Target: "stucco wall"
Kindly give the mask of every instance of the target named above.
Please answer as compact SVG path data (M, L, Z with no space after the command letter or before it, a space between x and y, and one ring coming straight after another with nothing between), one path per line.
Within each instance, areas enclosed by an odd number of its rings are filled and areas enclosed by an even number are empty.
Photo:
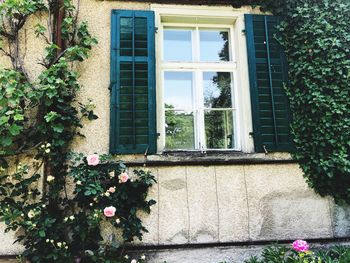
M152 214L144 216L144 222L149 231L144 236L143 245L160 245L239 242L266 240L287 240L301 238L328 238L349 236L349 224L348 217L350 210L338 207L328 198L321 198L308 188L304 181L301 172L296 164L260 164L258 165L233 165L150 167L151 172L156 176L158 183L151 190L148 197L157 200L157 205L152 207ZM11 245L12 238L10 234L4 235L1 231L0 238L0 254L11 254L20 251L20 247Z
M350 222L348 221L350 210L338 207L328 198L321 198L308 188L297 165L293 164L265 164L197 165L181 165L163 166L149 167L158 179L158 184L151 189L150 198L157 200L150 216L144 216L145 223L150 232L144 235L143 245L160 245L232 242L305 238L327 238L349 236ZM80 20L87 20L92 34L97 37L99 43L93 50L91 58L79 65L80 81L83 86L78 98L84 103L91 97L96 107L96 113L99 117L96 121L87 122L82 132L87 138L75 140L73 150L88 154L94 152L107 153L109 138L109 100L110 16L112 9L140 9L145 10L150 8L149 3L140 3L108 1L81 0ZM36 51L35 56L29 54L43 46L41 41L27 37L28 53L26 63L31 65L31 77L35 77L42 67L35 65L40 54ZM3 234L0 227L0 255L15 254L21 250L20 246L12 245L12 234ZM143 156L125 156L126 161L143 161ZM33 33L34 20L28 27L27 36ZM6 66L6 59L0 58L1 66Z

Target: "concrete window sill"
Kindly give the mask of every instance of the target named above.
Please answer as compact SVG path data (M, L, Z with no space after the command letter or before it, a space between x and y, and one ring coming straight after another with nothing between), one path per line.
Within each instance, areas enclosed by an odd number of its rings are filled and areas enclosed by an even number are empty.
M128 156L130 157L123 156L122 158L128 166L138 166L142 165L151 166L167 166L190 165L217 165L240 164L258 164L281 163L295 163L290 154L288 153L270 153L266 154L262 153L246 153L230 151L210 151L203 153L199 151L170 151L159 154L144 156Z

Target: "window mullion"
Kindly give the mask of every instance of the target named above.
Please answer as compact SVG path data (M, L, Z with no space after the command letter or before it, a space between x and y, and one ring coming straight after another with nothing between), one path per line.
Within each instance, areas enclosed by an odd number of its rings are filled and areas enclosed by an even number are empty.
M202 150L202 149L206 149L205 134L204 112L204 107L203 88L203 72L199 70L196 72L197 78L197 102L198 122L198 126L199 142L198 144L200 145L199 149Z

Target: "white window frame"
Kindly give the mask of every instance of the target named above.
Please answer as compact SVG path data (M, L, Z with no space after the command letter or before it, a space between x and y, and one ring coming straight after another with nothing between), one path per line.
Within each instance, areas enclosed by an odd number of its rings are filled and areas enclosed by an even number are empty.
M252 128L247 57L245 38L241 31L244 27L244 14L251 12L251 9L244 8L240 9L234 9L231 7L193 6L152 4L151 8L155 13L155 20L157 29L156 40L157 106L157 131L159 135L157 143L158 152L162 152L165 148L165 120L164 97L163 85L164 81L164 71L189 71L194 72L195 76L196 86L202 88L202 80L200 72L232 72L233 97L234 101L232 106L235 117L234 125L235 143L235 149L221 149L218 151L231 151L254 152L254 146L251 134ZM163 62L163 29L166 27L181 28L196 28L197 33L195 37L199 40L199 33L198 28L205 29L223 29L228 30L229 34L230 52L230 61L226 62ZM194 132L201 132L200 138L205 140L204 118L201 118L200 127ZM199 47L193 48L193 52L199 51ZM202 95L194 98L196 100L200 100ZM191 42L199 45L199 41ZM200 148L198 144L195 148ZM193 53L192 56L197 55ZM197 142L201 140L196 139Z

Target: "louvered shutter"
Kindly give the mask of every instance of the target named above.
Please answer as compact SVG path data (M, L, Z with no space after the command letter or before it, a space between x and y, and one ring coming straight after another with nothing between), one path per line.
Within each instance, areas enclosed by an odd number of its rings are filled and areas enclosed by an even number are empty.
M253 133L256 152L277 151L291 151L293 147L290 132L290 123L291 117L288 100L284 90L283 83L287 83L287 66L286 59L281 46L279 45L274 36L278 32L276 28L278 21L278 17L259 15L245 15L246 31L248 54L249 71L253 121Z
M155 51L154 36L155 32L154 19L154 13L150 11L112 10L111 33L111 113L110 152L113 154L120 153L124 154L143 153L152 153L156 152L156 138L155 97Z

